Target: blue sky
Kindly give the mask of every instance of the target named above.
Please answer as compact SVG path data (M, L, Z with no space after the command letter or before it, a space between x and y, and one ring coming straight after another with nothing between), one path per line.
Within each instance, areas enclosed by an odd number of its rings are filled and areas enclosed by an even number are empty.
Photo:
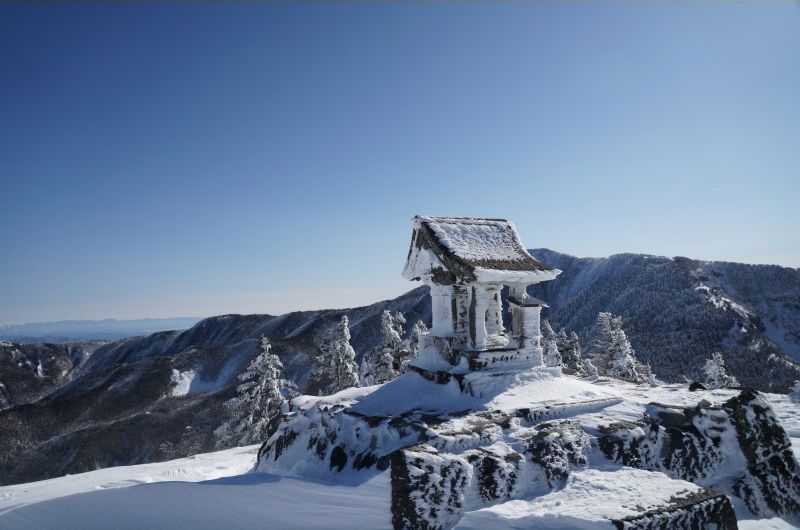
M363 304L398 295L413 286L400 278L414 214L501 216L515 221L528 247L544 246L585 257L634 252L800 266L800 12L797 3L624 3L376 4L200 3L103 5L95 2L82 5L0 5L0 323L73 318L122 318L282 311Z

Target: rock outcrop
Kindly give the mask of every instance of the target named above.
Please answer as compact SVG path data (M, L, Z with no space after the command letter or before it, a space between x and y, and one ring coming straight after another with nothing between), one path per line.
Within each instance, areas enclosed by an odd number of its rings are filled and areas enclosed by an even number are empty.
M599 447L608 458L628 466L661 471L673 477L721 489L740 498L752 513L758 515L776 514L800 516L800 472L787 435L768 403L761 394L752 390L745 390L717 407L702 401L695 407L685 408L656 404L647 407L645 420L638 424L618 423L604 427L598 441Z
M798 471L788 438L764 396L748 389L716 406L706 401L689 408L652 403L645 407L645 420L639 423L621 422L597 425L621 399L604 397L548 404L531 402L531 406L474 410L473 394L455 380L437 384L415 373L389 384L323 398L306 397L296 402L294 410L274 422L272 433L259 452L257 471L324 478L332 475L389 472L392 522L395 529L453 529L466 514L525 499L541 499L569 489L575 474L585 474L607 457L603 472L623 480L632 480L628 473L641 469L634 478L665 485L640 494L622 511L608 511L599 516L579 513L569 515L591 527L595 520L621 528L644 529L667 528L737 528L734 509L726 493L738 496L755 515L798 514ZM404 388L450 404L437 411L401 410L403 398L396 392ZM591 385L542 373L519 393L535 395L536 385L570 384ZM454 411L453 392L462 394L466 408ZM386 413L375 414L375 402L387 407ZM495 396L491 403L506 403ZM618 486L612 477L608 487ZM578 495L594 495L581 490Z

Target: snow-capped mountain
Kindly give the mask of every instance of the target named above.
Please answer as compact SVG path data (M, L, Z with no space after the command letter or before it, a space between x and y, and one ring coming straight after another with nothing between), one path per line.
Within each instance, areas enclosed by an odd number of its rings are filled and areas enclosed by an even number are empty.
M227 315L204 319L186 331L167 331L105 343L37 344L1 343L0 352L0 447L0 483L11 484L118 465L152 462L214 449L213 431L226 413L221 404L232 395L236 377L256 354L259 336L266 334L283 362L286 375L308 393L316 393L306 379L318 353L317 336L346 314L350 321L351 342L359 358L375 344L382 310L403 311L409 329L419 318L430 325L430 300L426 287L419 287L397 298L360 308L298 312L282 315ZM742 384L766 391L786 391L792 380L800 379L800 368L783 352L796 357L800 347L800 271L794 269L625 254L602 258L578 258L539 248L532 254L563 271L557 280L541 285L533 294L550 304L543 314L555 326L577 331L585 345L599 310L623 315L624 327L640 359L648 361L659 377L672 383L699 377L699 368L713 351L723 350L727 365Z
M649 363L660 378L677 383L685 376L694 379L701 378L700 368L713 352L722 350L727 365L743 385L765 390L785 392L793 381L800 378L800 270L772 265L753 265L723 262L708 262L679 257L672 258L634 254L621 254L603 258L579 258L546 249L534 249L532 253L545 262L563 271L557 280L536 285L533 294L549 303L551 309L543 314L554 326L577 332L586 345L599 311L606 311L623 316L625 330L640 359Z

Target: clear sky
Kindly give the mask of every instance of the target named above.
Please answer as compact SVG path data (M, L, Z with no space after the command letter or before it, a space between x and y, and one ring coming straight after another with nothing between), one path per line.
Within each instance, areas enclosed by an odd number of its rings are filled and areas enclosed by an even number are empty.
M84 5L0 4L0 323L80 318L194 316L350 306L395 296L414 286L400 279L414 214L501 216L514 220L528 248L544 246L584 257L633 252L800 266L800 7L795 3L503 3L379 4L198 3L105 5L93 2Z

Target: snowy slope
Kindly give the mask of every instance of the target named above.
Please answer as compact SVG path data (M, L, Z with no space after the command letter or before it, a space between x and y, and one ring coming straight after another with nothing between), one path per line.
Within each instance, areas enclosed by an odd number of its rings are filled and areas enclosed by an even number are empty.
M0 527L5 530L94 529L144 530L151 529L208 529L313 528L376 529L391 528L389 472L368 471L356 474L345 474L328 481L247 472L255 465L257 445L158 463L110 468L38 482L0 487ZM718 402L736 394L733 390L688 392L684 385L644 386L609 379L595 384L567 376L559 378L539 377L518 379L506 390L471 401L459 400L441 385L435 385L441 394L422 387L388 386L349 390L326 398L306 397L296 403L305 408L322 402L361 405L366 413L398 412L423 402L454 411L460 405L489 409L519 406L522 401L543 406L554 401L614 397L622 400L600 411L579 410L575 413L589 426L592 418L600 424L609 418L637 420L648 403L654 401L690 406L702 399ZM690 484L668 480L660 473L624 468L606 461L597 451L590 453L590 468L574 472L564 489L468 510L456 528L552 528L565 529L610 527L602 516L626 515L631 507L655 496L681 495L694 487ZM793 441L795 453L800 453L800 408L783 394L766 395ZM739 528L791 530L795 527L777 518L755 519L738 505Z
M241 474L253 466L257 445L156 464L121 467L23 485L0 488L0 528L7 530L48 530L52 529L115 530L197 530L283 528L376 529L389 527L389 485L386 475L377 475L360 484L329 484L262 474Z

